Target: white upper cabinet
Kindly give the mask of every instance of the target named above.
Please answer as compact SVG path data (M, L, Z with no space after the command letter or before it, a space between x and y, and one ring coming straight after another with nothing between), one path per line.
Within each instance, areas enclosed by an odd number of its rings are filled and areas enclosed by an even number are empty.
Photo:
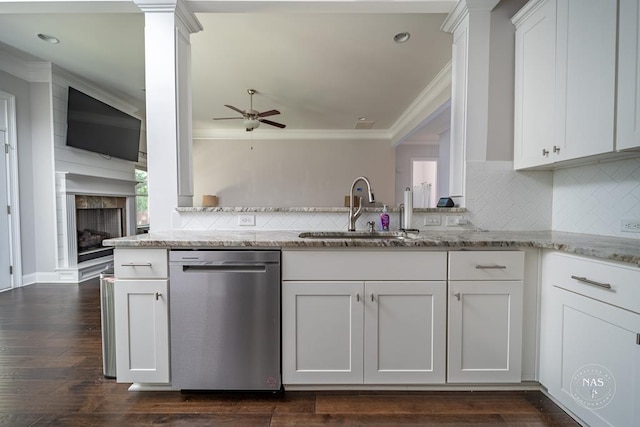
M557 160L574 159L614 151L615 82L616 74L616 34L617 0L557 0L556 88L556 101L555 146L565 145L558 153Z
M556 1L549 0L537 3L536 7L524 11L518 21L514 20L517 26L516 37L515 73L516 77L515 98L515 130L514 165L517 169L553 163L552 148L554 141L555 64L556 25Z
M634 148L640 148L640 82L638 78L640 74L640 6L638 0L620 0L618 60L618 88L617 111L617 128L616 149L623 150Z
M620 0L620 11L617 0L531 0L513 19L516 29L514 168L519 169L554 165L559 162L575 161L586 162L593 156L612 156L616 151L639 146L640 109L639 105L640 93L638 77L638 0Z

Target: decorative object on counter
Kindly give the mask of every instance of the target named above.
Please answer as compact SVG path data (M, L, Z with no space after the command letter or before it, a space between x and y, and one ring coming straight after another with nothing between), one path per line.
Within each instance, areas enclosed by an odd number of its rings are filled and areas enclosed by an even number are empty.
M455 205L454 200L448 197L442 197L444 198L440 198L437 204L438 209L439 208L448 207L454 207Z
M202 206L205 207L217 207L219 201L217 196L215 195L203 195L202 198Z
M413 193L410 187L406 187L404 194L404 201L403 224L403 229L410 229L412 224L413 204Z
M390 227L390 218L388 213L388 209L387 204L383 205L383 209L381 214L380 217L380 230L383 231L389 231Z

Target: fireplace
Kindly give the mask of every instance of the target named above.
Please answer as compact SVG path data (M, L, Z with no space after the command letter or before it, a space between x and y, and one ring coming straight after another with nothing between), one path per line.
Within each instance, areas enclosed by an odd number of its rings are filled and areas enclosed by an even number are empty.
M104 270L113 267L113 248L102 246L103 240L135 234L136 215L135 200L135 180L130 180L100 177L76 174L67 172L56 172L57 236L57 266L55 270L56 277L49 280L59 282L79 282L99 276Z
M77 239L77 261L80 263L112 254L114 249L102 247L102 240L124 236L126 197L111 197L75 195Z

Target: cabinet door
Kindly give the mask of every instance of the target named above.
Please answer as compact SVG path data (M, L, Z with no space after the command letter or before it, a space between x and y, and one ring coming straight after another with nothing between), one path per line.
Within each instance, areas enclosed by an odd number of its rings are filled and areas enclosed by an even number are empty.
M640 315L558 288L552 288L551 297L547 294L546 303L551 304L552 318L556 321L552 331L542 331L549 336L542 341L542 353L546 354L544 382L548 392L590 426L640 426L640 408L637 403L640 399L640 346L638 342L640 330Z
M619 27L618 64L617 136L616 149L621 150L640 147L640 6L638 0L620 0Z
M486 282L482 281L449 281L448 382L521 382L522 333L522 303L523 281Z
M283 304L282 308L283 330L283 384L363 384L363 282L300 282L284 281L283 286Z
M517 169L553 163L554 127L556 18L556 0L548 0L543 2L524 20L516 25L515 82L514 165Z
M365 340L364 382L368 384L412 384L445 383L446 327L446 282L365 282Z
M116 338L116 365L118 382L161 383L169 383L169 341L168 308L168 280L116 280L114 291L115 301L114 306Z
M617 0L557 0L557 42L556 73L557 114L555 145L565 143L558 154L557 160L568 160L613 151L614 137L615 90L616 72Z

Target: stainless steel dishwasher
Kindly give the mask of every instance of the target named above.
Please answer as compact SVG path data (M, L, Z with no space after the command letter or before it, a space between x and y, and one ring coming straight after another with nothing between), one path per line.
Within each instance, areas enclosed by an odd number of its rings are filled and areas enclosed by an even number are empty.
M176 250L170 252L170 299L171 349L171 376L172 388L190 390L281 390L281 357L280 296L281 288L280 251L270 250Z

